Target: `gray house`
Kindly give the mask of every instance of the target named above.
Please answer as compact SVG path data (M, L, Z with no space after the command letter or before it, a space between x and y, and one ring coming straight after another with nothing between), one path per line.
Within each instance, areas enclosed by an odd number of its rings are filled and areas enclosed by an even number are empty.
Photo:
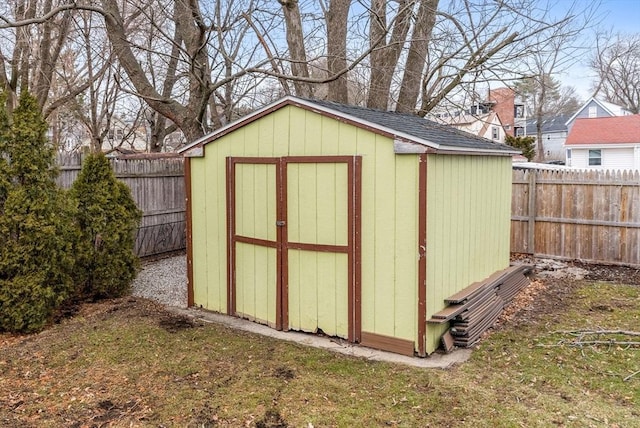
M545 119L542 124L542 140L545 158L549 161L564 161L565 155L564 144L568 134L568 129L566 123L570 116L568 115L561 115ZM537 137L537 123L536 119L529 119L526 124L525 135Z
M607 102L599 100L595 98L591 98L573 115L566 120L565 124L569 132L576 119L581 118L595 118L610 117L631 115L632 113L621 106Z

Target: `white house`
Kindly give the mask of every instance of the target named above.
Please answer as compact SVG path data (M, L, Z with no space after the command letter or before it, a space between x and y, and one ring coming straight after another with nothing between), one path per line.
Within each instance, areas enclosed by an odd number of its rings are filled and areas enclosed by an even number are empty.
M566 150L566 165L576 168L611 169L620 170L629 169L640 170L640 114L626 116L594 118L577 118L571 128L565 144Z
M497 112L491 111L487 113L471 114L468 113L456 115L433 117L432 119L440 123L448 125L471 134L491 140L500 143L504 143L506 134Z

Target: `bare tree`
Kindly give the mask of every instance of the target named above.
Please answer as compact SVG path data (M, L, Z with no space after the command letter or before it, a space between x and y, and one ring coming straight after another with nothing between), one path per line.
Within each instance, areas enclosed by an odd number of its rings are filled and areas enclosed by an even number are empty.
M524 99L536 127L536 160L540 161L544 161L545 157L542 135L543 127L545 120L561 115L567 115L575 113L581 105L581 101L576 97L574 88L566 86L562 86L559 81L549 74L541 74L545 71L543 70L538 74L524 79L515 83L513 88L517 94Z
M75 59L74 63L82 62L82 66L86 71L89 86L82 97L77 97L69 102L75 116L86 128L90 137L90 149L96 153L102 150L104 140L111 128L111 122L116 106L116 102L120 93L116 78L120 72L118 65L114 63L109 43L100 20L92 14L86 11L80 11L73 19L81 38L77 46L80 53Z
M45 106L49 100L51 85L57 64L69 33L71 12L65 11L54 15L40 26L23 26L11 28L4 31L3 37L4 41L0 47L0 83L9 95L8 103L10 108L14 107L17 94L22 88L29 89L37 99L41 108ZM12 11L15 20L23 21L32 19L40 15L47 15L55 8L52 0L33 1L21 0L14 0L6 5L8 14Z
M544 161L546 155L543 147L542 132L543 121L555 113L552 108L562 108L557 104L561 97L560 84L553 76L566 70L577 62L585 50L580 37L584 31L598 24L596 14L598 3L592 3L587 6L575 3L567 10L568 18L560 22L548 31L536 34L534 38L536 49L525 60L525 78L518 88L521 95L526 95L535 120L537 148L536 153L536 160Z
M425 67L430 38L434 30L435 23L438 4L438 0L419 0L417 13L414 24L413 36L409 44L403 75L398 97L396 110L403 112L414 112L416 107L416 103L420 95L422 78Z
M628 35L619 35L615 37L600 37L590 63L591 68L597 73L598 82L595 88L595 94L601 93L607 101L623 106L636 115L640 112L640 33Z
M118 81L119 88L144 100L156 112L148 117L153 150L157 150L169 132L178 128L190 142L233 119L237 113L253 108L257 99L264 99L265 88L303 96L313 96L316 89L327 84L327 98L342 102L355 102L348 97L352 87L366 87L364 94L370 107L426 114L437 106L465 92L474 93L482 83L516 79L528 75L527 60L566 34L565 24L575 18L570 12L554 18L546 6L535 0L504 0L497 2L482 0L462 0L441 3L437 0L411 0L356 2L349 0L325 0L301 4L296 0L174 0L79 0L35 13L25 11L13 20L0 14L0 28L12 28L16 33L24 29L39 28L78 9L102 15L113 54L125 73ZM358 76L358 85L349 85L350 76ZM326 69L311 72L321 64Z

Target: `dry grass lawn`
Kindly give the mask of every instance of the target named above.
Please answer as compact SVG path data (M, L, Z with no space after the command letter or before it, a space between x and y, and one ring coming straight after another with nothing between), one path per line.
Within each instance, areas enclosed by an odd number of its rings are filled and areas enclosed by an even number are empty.
M160 305L141 299L128 298L83 306L79 314L34 336L0 335L0 427L325 427L377 426L420 427L539 427L556 426L579 427L640 427L640 338L629 335L575 335L561 331L609 329L640 331L640 290L639 286L582 281L549 283L533 305L489 335L474 352L471 361L447 370L427 370L367 361L237 331L213 324L201 324L164 310Z

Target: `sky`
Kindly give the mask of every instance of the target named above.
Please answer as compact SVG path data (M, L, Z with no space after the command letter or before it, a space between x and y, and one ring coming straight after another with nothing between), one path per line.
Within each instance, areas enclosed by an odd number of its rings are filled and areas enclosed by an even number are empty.
M609 30L615 33L624 33L629 34L636 33L640 33L640 0L601 0L601 6L599 10L602 17L602 21L599 27L603 30ZM576 90L577 95L585 101L592 95L590 88L592 83L595 79L593 73L589 69L584 61L582 61L573 66L569 71L560 77L561 80L564 85L573 86ZM563 3L568 3L568 0L562 0L557 3L561 7ZM579 1L589 2L592 0L580 0ZM589 37L594 38L593 32Z

